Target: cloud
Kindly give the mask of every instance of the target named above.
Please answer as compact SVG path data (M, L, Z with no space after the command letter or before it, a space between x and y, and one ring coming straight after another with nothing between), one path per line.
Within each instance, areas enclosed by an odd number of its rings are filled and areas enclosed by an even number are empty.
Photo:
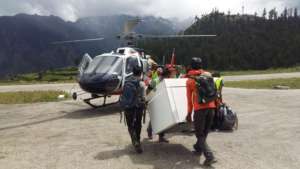
M50 15L50 14L59 16L67 20L73 21L80 17L103 15L121 14L142 15L153 15L167 17L173 17L184 18L196 15L199 15L210 12L213 8L217 8L222 11L227 11L229 10L233 13L241 13L243 5L246 13L253 13L257 11L259 14L265 8L270 9L276 7L280 12L285 6L290 7L300 7L300 0L225 0L152 0L8 0L10 1L0 0L0 15L13 15L18 13L22 13L46 15Z

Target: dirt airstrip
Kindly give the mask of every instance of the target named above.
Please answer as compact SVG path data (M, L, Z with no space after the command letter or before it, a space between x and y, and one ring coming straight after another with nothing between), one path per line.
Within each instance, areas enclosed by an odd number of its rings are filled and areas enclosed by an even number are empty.
M157 142L157 137L152 141L147 139L144 124L142 133L144 153L140 155L135 154L130 144L130 140L124 123L120 123L119 108L115 105L99 109L93 109L79 101L68 100L59 102L12 105L0 105L0 169L7 169L126 169L152 169L205 168L198 163L204 161L190 152L195 141L195 136L179 135L168 135L170 144L161 144ZM225 100L239 115L239 130L232 132L214 132L209 135L208 141L219 162L212 167L222 169L299 169L300 162L300 90L253 90L225 88L224 93ZM117 100L113 96L110 100Z

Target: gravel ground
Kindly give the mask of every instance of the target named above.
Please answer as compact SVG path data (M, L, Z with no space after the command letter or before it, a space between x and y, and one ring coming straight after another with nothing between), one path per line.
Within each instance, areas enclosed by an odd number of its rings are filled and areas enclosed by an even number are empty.
M99 109L93 109L81 102L68 100L60 102L42 103L15 105L0 105L0 168L7 169L113 169L152 169L205 168L199 164L205 160L191 154L192 146L196 140L194 136L176 135L168 135L171 144L161 144L157 142L157 135L152 142L146 138L146 128L144 124L142 133L144 153L140 155L136 154L131 147L130 140L125 124L120 122L119 108L115 105ZM214 151L218 162L212 168L230 169L298 169L300 165L300 90L254 90L225 88L224 93L225 100L239 115L239 130L232 132L214 132L209 135L208 142ZM111 97L110 102L118 98Z

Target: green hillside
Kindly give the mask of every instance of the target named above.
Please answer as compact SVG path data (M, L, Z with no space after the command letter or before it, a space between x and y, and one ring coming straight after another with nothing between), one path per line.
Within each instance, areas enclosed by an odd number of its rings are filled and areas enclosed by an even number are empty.
M150 41L142 41L139 46L146 48L155 56L158 61L162 62L162 56L167 56L167 62L170 58L172 49L176 48L177 63L182 64L188 64L190 58L195 56L202 57L204 61L204 66L209 69L216 70L259 70L271 68L296 66L300 64L300 20L297 9L293 9L293 14L288 14L286 10L279 14L274 8L272 10L263 14L263 16L251 15L233 15L220 12L216 10L207 15L205 15L200 18L196 17L195 22L192 26L185 30L184 34L216 34L218 37L212 37L188 39L174 39Z

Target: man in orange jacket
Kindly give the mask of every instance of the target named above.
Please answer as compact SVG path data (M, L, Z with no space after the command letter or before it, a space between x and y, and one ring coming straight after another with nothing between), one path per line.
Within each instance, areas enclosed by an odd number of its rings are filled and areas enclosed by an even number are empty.
M207 136L211 127L213 120L216 106L214 101L206 103L198 103L198 96L199 98L198 90L194 77L198 76L202 74L211 74L201 69L202 67L202 62L201 58L193 57L191 63L191 68L187 75L188 79L186 83L187 92L188 110L188 114L186 118L187 122L192 122L192 111L194 111L193 120L194 120L195 134L197 138L196 144L194 144L194 148L197 154L201 155L203 153L205 157L204 165L208 166L216 162L216 160L213 154L206 141Z

